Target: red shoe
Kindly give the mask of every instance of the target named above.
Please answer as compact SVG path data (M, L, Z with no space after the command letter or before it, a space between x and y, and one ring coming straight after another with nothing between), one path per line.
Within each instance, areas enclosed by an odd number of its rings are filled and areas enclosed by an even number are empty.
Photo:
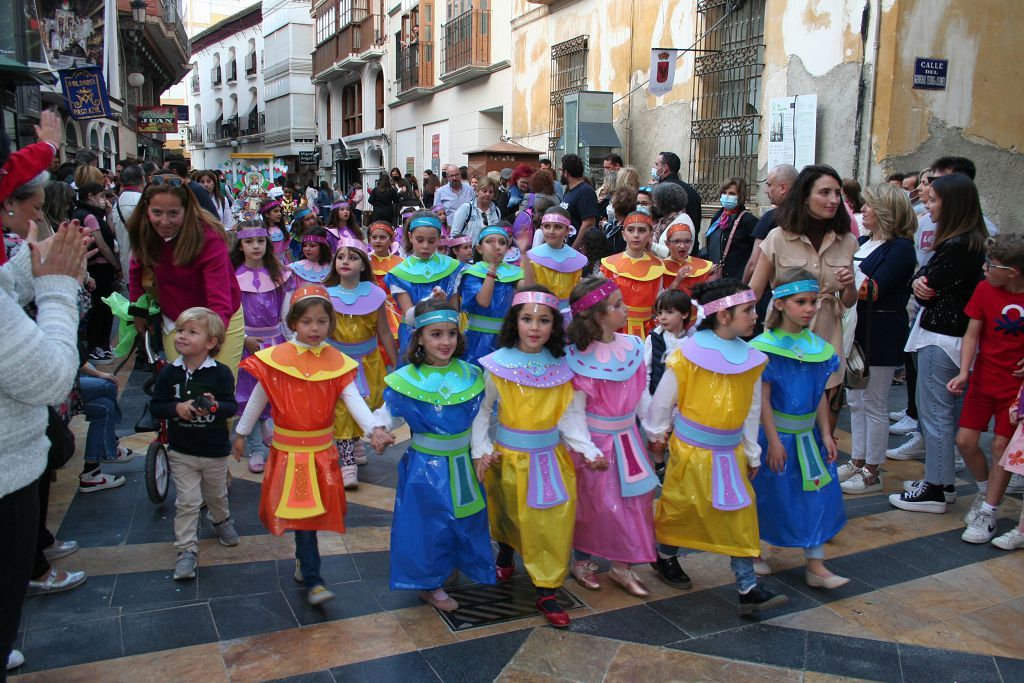
M503 567L497 564L496 569L497 582L504 582L509 581L512 577L515 569L514 565L506 567Z
M552 595L538 598L536 604L537 608L546 619L550 625L556 628L566 628L570 626L571 620L569 616L558 604L556 596Z

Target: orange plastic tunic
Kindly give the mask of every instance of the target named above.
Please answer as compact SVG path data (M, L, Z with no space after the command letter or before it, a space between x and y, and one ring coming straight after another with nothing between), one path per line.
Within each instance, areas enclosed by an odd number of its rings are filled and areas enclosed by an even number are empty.
M618 332L638 336L643 340L654 327L653 306L662 286L662 280L665 273L665 266L660 259L647 253L641 259L634 259L624 252L601 259L601 273L616 282L622 294L623 300L627 308L627 325Z
M240 366L256 377L268 396L274 427L274 435L262 485L259 515L262 522L271 533L280 535L287 530L325 530L343 533L346 503L336 448L332 439L335 408L345 387L355 380L357 365L352 359L327 344L311 349L287 342L260 351L242 361Z
M690 296L694 287L706 281L711 277L714 264L709 261L695 257L689 256L685 262L681 263L671 258L664 259L663 263L666 272L662 279L663 289L667 290L672 288L680 269L684 265L689 264L691 271L676 288Z
M370 257L371 268L374 278L375 284L387 293L387 298L385 307L388 323L393 336L397 341L400 318L399 308L384 281L388 272L404 260L400 256L393 254L382 258L371 252Z

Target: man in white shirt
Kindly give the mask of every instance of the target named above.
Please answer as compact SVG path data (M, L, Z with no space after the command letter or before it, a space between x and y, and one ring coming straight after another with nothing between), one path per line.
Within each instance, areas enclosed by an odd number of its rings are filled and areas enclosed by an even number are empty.
M122 272L128 273L131 254L129 240L126 225L131 216L141 199L141 194L145 184L144 170L138 165L132 165L124 168L120 175L121 185L121 193L113 204L111 212L112 218L111 223L114 229L119 249L119 259L121 263Z
M453 216L459 207L470 202L475 199L475 192L471 186L462 182L462 176L459 167L453 164L448 164L445 168L445 173L448 183L438 188L435 194L434 204L444 206L446 216Z

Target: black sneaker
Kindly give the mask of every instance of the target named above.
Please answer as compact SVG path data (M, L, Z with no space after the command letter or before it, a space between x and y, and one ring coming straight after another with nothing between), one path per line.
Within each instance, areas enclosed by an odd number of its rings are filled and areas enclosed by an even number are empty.
M655 463L654 467L654 471L659 481L663 484L666 471L666 463L662 462L663 463Z
M113 364L114 361L112 353L108 350L97 347L88 355L88 360L93 366Z
M956 501L956 487L952 484L948 484L943 487L944 498L947 505L953 505ZM909 493L922 484L924 480L906 480L903 484L903 490Z
M657 561L650 563L651 565L665 582L675 587L686 589L692 587L692 581L682 568L677 557L666 558L658 557Z
M788 603L787 595L775 594L770 591L761 584L758 584L746 594L739 593L739 611L741 615L746 615L771 609L776 608Z
M912 486L909 491L905 491L899 494L890 494L889 499L890 504L897 508L910 511L941 514L946 512L946 494L941 485L921 481L915 482L916 486Z

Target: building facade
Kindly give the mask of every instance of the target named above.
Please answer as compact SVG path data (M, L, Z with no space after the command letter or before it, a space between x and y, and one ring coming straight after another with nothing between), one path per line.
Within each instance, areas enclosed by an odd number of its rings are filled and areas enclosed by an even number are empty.
M264 153L265 108L263 75L264 43L262 24L262 4L255 3L233 15L225 18L192 37L191 42L191 70L185 81L190 123L187 136L192 166L196 168L221 170L227 173L235 169L245 154Z
M625 160L645 173L659 151L673 151L682 158L682 175L696 185L706 203L715 200L719 183L733 174L746 178L752 187L750 201L767 201L759 186L779 154L780 130L770 130L782 117L777 108L791 103L809 114L794 121L803 125L804 159L833 165L843 177L854 177L864 185L880 182L888 172L918 170L942 154L971 157L978 166L978 183L987 215L1011 229L1021 223L1016 195L1008 186L1021 171L1024 128L1015 122L1016 107L1006 107L1005 80L984 75L1019 68L1024 50L1006 18L1020 14L1015 0L989 0L984 11L968 0L748 0L738 3L725 0L512 0L512 84L511 139L529 147L555 151L562 132L562 102L567 94L584 90L613 92L613 117ZM669 93L656 97L647 90L653 48L686 49L675 62L675 82ZM914 87L921 62L942 62L943 87Z
M385 124L386 114L388 31L389 19L384 0L313 0L311 9L314 25L316 46L313 55L313 81L316 86L316 115L319 157L317 161L318 177L346 191L355 181L371 186L389 159L390 146Z
M498 143L512 126L513 104L512 34L510 24L514 3L494 0L403 0L390 10L394 73L388 104L390 115L388 130L393 145L389 164L419 178L428 167L439 174L444 163L467 164L467 153Z

